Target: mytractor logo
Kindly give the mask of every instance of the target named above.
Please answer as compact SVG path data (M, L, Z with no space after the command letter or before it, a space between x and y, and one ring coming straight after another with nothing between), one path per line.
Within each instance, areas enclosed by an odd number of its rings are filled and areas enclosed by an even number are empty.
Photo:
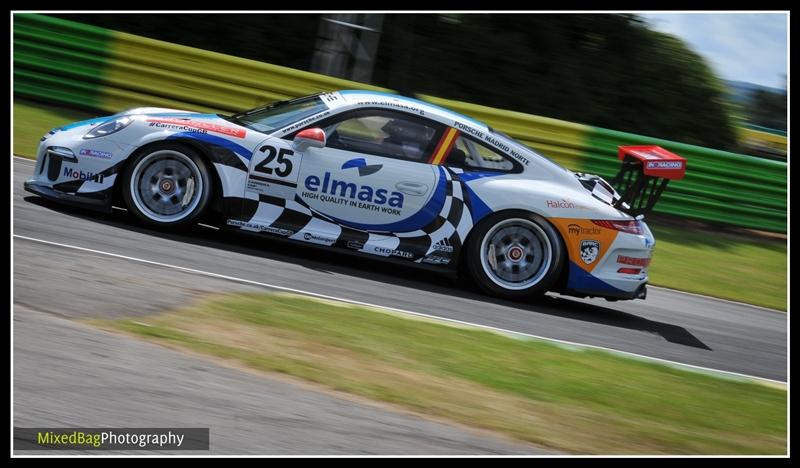
M359 176L365 176L373 174L380 170L382 168L382 164L378 164L368 165L364 158L357 158L345 162L340 169L357 168Z

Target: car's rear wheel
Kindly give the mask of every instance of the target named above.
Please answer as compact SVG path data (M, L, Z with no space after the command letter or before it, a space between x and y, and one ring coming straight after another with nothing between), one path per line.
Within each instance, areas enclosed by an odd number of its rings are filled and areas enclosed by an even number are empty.
M127 167L124 177L123 196L130 211L144 223L155 227L168 228L183 228L198 220L208 205L213 186L207 165L195 151L182 145L170 143L165 143L151 147L137 155Z
M528 212L514 211L495 215L481 222L471 235L467 245L467 263L471 276L483 290L493 295L506 298L520 298L543 294L557 279L563 267L565 253L559 234L552 225L543 218Z

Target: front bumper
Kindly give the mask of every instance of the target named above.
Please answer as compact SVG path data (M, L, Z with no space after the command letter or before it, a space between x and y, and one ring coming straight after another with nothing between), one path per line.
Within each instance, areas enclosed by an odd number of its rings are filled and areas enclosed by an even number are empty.
M91 209L97 211L108 213L112 212L112 199L110 191L86 193L74 193L62 192L38 183L34 179L24 182L24 189L29 192L43 197L52 200L73 206Z
M60 203L107 213L112 211L114 183L125 158L131 149L107 138L86 140L82 137L89 129L90 125L79 125L74 127L68 126L51 131L41 139L37 153L37 160L32 176L25 181L23 186L26 191Z

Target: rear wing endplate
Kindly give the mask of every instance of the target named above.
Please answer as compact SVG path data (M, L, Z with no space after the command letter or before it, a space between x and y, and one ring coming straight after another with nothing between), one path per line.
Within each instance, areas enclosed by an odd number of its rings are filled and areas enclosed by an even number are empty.
M621 196L614 206L634 216L648 214L657 202L670 180L678 180L684 177L687 167L686 159L663 148L653 145L647 146L619 146L618 156L622 163L620 170L610 182L617 190Z

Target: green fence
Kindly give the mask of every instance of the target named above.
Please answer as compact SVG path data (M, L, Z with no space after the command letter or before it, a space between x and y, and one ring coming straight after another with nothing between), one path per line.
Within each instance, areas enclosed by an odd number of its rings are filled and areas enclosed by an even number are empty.
M156 106L183 108L205 112L226 112L242 110L268 102L317 92L344 89L388 90L369 85L164 42L36 14L15 14L14 18L14 95L97 109L111 113L133 107ZM510 135L573 170L592 172L610 179L618 169L617 146L624 144L658 144L687 158L688 170L685 179L671 182L654 212L771 231L786 232L787 204L787 166L785 162L773 161L531 115L428 96L421 96L426 100L478 119Z

